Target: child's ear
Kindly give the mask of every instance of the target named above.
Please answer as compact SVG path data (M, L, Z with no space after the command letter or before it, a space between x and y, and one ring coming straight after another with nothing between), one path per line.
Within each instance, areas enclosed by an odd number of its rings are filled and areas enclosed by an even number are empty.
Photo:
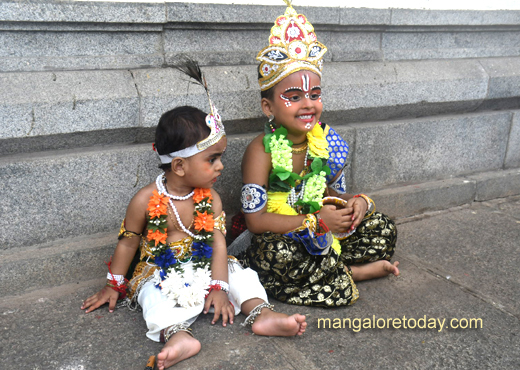
M185 163L184 158L177 157L173 159L171 163L171 169L176 175L180 176L184 176L185 172L184 165Z
M272 110L271 105L272 107L272 102L266 98L262 98L261 101L261 106L262 110L267 117L269 117L272 113L273 115Z

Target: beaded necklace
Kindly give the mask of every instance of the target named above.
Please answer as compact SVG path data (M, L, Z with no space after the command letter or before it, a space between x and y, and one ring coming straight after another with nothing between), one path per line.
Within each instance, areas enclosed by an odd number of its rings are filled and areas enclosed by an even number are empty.
M209 288L211 279L210 263L212 254L213 230L214 225L211 190L198 188L186 196L177 198L188 199L193 196L195 206L194 233L186 229L182 223L170 196L165 189L162 174L156 180L158 190L154 190L148 204L147 227L148 246L154 256L154 262L159 268L154 275L154 280L156 287L160 288L163 294L180 306L187 307L203 303ZM178 223L185 232L197 241L192 244L192 254L188 259L181 261L176 259L167 242L167 228L168 206L169 202L175 213ZM193 261L193 279L189 284L185 278L184 264Z
M309 143L304 161L304 168L308 168L310 171L302 176L293 172L292 153L292 142L286 138L288 133L283 126L273 131L270 127L266 127L266 133L263 140L265 151L271 154L272 172L269 178L269 192L287 192L287 204L296 210L301 214L313 213L322 208L322 200L326 187L326 176L330 173L330 169L327 164L329 158L329 154L327 150L327 143L321 127L321 123L317 123L311 132L307 132L307 139ZM295 190L300 183L300 192Z

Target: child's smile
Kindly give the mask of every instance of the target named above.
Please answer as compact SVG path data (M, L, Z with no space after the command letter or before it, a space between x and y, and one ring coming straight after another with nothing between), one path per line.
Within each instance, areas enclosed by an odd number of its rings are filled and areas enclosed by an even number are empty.
M288 131L289 140L301 141L300 138L310 131L319 120L322 112L320 77L310 71L300 71L290 75L277 84L274 88L274 96L272 101L266 99L262 101L263 108L267 108L267 113L274 115L276 123L285 127Z

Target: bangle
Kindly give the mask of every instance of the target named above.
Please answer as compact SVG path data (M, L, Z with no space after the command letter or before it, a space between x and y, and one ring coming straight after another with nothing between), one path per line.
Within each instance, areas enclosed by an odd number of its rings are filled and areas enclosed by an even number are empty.
M122 275L116 275L112 274L111 269L111 259L107 264L109 272L107 274L107 280L106 286L108 286L114 290L120 293L119 299L124 299L126 296L126 287L127 279Z
M225 292L227 294L229 294L230 288L229 284L227 282L220 280L211 280L210 283L210 289L208 292L208 293L212 291L210 290L221 290Z
M363 198L366 202L368 207L365 215L364 218L370 217L375 211L376 209L375 204L372 199L367 196L364 194L356 194L358 195L354 195L353 198L359 198L359 197Z
M319 214L319 211L315 212L315 214L316 217L318 222L318 227L316 233L317 236L321 236L329 232L330 230L322 219Z
M124 275L115 275L110 272L108 272L107 275L107 279L110 281L115 281L116 286L124 285L125 283L125 279Z
M302 221L302 225L295 229L290 232L299 232L308 229L312 232L316 232L317 228L317 224L318 224L316 215L314 214L306 214L306 218Z

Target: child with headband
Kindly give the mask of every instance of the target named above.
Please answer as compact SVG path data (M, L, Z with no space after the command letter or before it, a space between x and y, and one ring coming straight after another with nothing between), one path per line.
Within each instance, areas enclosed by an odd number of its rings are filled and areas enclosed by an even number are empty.
M143 187L130 202L119 235L119 240L108 269L106 286L83 302L82 307L88 313L108 302L110 313L114 310L117 300L127 294L126 303L132 308L140 305L148 328L147 337L166 344L157 356L157 367L162 370L198 353L202 345L193 336L189 327L201 312L207 313L214 309L212 325L222 316L222 324L233 323L235 315L241 311L248 316L244 323L252 325L252 331L258 335L281 336L302 335L306 327L305 316L297 314L290 316L274 311L255 272L248 268L244 269L236 260L228 259L225 238L225 218L220 197L212 188L223 169L221 159L227 145L227 141L221 119L210 99L211 113L207 115L198 109L191 107L179 107L163 114L157 127L154 148L159 156L164 173L158 176L155 182ZM191 61L178 68L207 88L205 81L197 64ZM128 284L125 276L139 248L139 261Z
M284 0L288 6L284 15L278 17L272 28L268 46L258 54L262 109L268 120L264 133L255 138L246 149L242 164L243 184L241 200L247 228L253 235L244 257L246 264L258 272L261 281L269 295L289 304L331 307L352 304L359 297L355 281L382 277L390 274L399 275L398 262L389 262L394 252L397 233L395 225L388 217L375 211L374 202L364 194L351 195L347 193L344 171L348 149L347 143L331 128L319 120L322 112L321 77L323 56L327 49L317 38L312 25L305 16L296 12L288 0Z

